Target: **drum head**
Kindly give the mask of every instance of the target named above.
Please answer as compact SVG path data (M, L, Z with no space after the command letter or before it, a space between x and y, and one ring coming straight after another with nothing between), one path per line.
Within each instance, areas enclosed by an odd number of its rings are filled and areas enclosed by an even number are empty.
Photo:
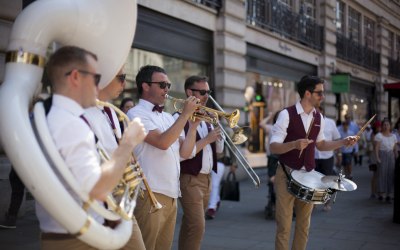
M321 181L322 177L324 177L324 175L314 170L308 172L304 170L293 170L291 173L291 177L296 181L304 186L314 189L324 190L328 188L329 188L329 186Z

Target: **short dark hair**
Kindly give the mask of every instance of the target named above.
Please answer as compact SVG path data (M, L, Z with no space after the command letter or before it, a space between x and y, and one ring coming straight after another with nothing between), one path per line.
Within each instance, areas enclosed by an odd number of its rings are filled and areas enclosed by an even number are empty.
M56 51L54 54L52 54L46 66L46 72L49 79L52 85L53 85L59 81L59 77L61 77L66 73L71 70L77 67L88 67L87 55L92 56L97 62L97 56L91 52L81 48L73 46L64 46Z
M120 104L119 108L122 110L126 103L130 101L133 102L134 102L133 99L134 98L127 97L125 98L123 98Z
M151 82L152 80L153 73L157 72L167 74L165 70L162 68L157 66L151 65L148 65L141 67L139 71L136 76L136 83L138 92L138 96L141 97L143 90L142 84L145 82Z
M184 86L184 90L186 91L186 90L191 88L196 82L208 82L208 78L205 76L199 76L193 75L195 76L191 76L186 79Z
M303 98L306 91L312 92L314 91L317 84L323 84L324 82L324 80L316 76L312 76L306 75L307 76L303 76L297 85L297 90L300 96L300 98Z

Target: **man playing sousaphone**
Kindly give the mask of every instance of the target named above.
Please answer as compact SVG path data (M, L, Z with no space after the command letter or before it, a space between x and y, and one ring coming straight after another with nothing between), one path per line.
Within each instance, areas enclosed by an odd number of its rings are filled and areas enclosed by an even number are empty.
M50 133L57 148L72 174L84 191L88 192L91 199L104 201L121 179L127 163L131 157L131 153L137 144L143 141L145 134L143 126L139 120L132 121L126 130L119 145L111 156L111 160L101 164L95 143L95 137L84 115L84 109L95 106L99 82L101 76L98 71L97 58L94 54L78 47L68 46L59 49L51 56L47 66L47 73L52 85L53 93L52 105L47 117L47 121ZM40 224L41 234L41 249L94 249L82 241L74 235L69 234L41 205L37 203L36 212ZM89 211L90 216L101 224L105 222L103 218ZM82 203L77 197L77 202ZM67 213L70 211L62 211Z
M288 192L288 179L292 170L297 170L304 169L308 172L312 171L315 167L315 162L314 155L315 147L322 151L333 150L342 146L354 145L357 141L357 136L350 136L341 140L333 141L325 141L323 132L324 128L324 121L321 115L314 107L319 106L324 97L324 80L314 76L304 76L297 85L298 92L300 96L301 100L294 105L287 108L281 111L272 131L272 136L270 144L270 149L271 153L280 155L279 158L281 165L277 170L275 179L276 197L276 215L277 229L275 243L275 249L280 250L284 250L289 249L289 242L293 212L293 208L296 215L296 226L292 245L292 249L306 249L311 216L313 204L300 200Z

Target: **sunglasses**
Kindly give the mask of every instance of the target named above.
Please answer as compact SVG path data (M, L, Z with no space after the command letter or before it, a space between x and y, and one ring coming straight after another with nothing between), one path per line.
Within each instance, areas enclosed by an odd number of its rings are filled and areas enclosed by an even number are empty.
M124 83L126 78L126 74L119 74L115 76L117 77L116 78L122 83Z
M324 92L325 91L311 91L311 93L315 93L319 96L321 97L325 95Z
M158 84L161 89L165 89L167 87L169 90L171 87L171 83L165 82L166 81L162 81L158 82L146 82L151 85L151 84L156 83L154 84Z
M203 96L207 94L209 95L213 92L210 90L205 90L193 89L189 89L192 91L198 91L202 97Z
M101 76L101 74L98 74L94 73L84 70L80 70L78 69L77 71L82 74L90 75L93 76L95 83L96 86L98 86L100 82ZM68 72L64 75L67 76L71 74L73 70L72 70Z

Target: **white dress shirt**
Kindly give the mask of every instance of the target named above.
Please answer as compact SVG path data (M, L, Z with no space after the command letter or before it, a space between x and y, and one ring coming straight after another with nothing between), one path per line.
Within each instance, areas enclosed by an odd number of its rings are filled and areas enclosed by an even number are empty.
M104 111L102 106L96 106L86 109L85 110L85 117L88 121L92 130L99 140L98 143L102 149L104 149L110 158L112 154L118 146L114 132L112 128L111 122L108 116ZM115 124L117 131L120 127L119 124L117 119ZM115 114L115 113L112 109L111 112Z
M210 174L212 170L213 164L213 157L211 144L207 144L202 150L203 150L202 161L202 167L200 171L200 173L205 174ZM208 130L207 125L205 121L201 121L197 128L197 134L198 132L201 139L205 138L208 134ZM222 153L224 149L224 140L222 139L216 141L216 153ZM176 119L175 120L179 118L179 113L176 113L172 116ZM212 129L214 129L213 125L211 124L210 124ZM193 153L191 158L192 158L196 155L194 154Z
M178 198L180 195L179 183L180 169L180 155L179 151L180 147L179 138L166 150L162 150L144 142L137 146L134 151L138 161L142 168L149 184L153 192L160 193L172 198ZM140 99L138 104L128 111L127 115L132 120L136 117L140 118L147 132L158 129L162 133L169 129L173 125L175 121L171 114L164 112L160 113L156 111L152 111L154 104L142 99ZM183 138L184 134L183 129L180 137Z
M325 127L323 131L324 133L325 140L330 141L337 140L341 138L339 131L334 120L330 118L324 117L325 123ZM319 151L316 147L315 152L315 159L328 159L334 156L334 151Z
M54 95L51 108L47 117L47 121L50 133L57 148L72 173L84 191L89 193L100 178L101 174L100 161L95 144L95 138L93 133L90 128L80 116L85 112L78 103L71 99L60 95ZM40 223L40 227L43 232L64 233L69 233L38 203L36 203L36 214ZM89 211L92 217L101 224L105 221L102 217ZM73 196L81 206L83 204L76 195L71 192ZM61 212L68 213L68 211L59 211ZM66 190L71 190L67 186Z
M272 131L272 135L271 139L270 144L274 142L281 143L283 143L287 135L287 129L289 125L289 114L286 108L280 112L277 120L273 127ZM296 106L297 114L301 115L301 119L305 130L307 132L312 120L315 109L314 109L308 114L304 112L304 110L301 105L298 101L295 106ZM325 140L323 130L324 132L325 122L321 114L321 119L320 130L318 135L316 141L317 142Z

